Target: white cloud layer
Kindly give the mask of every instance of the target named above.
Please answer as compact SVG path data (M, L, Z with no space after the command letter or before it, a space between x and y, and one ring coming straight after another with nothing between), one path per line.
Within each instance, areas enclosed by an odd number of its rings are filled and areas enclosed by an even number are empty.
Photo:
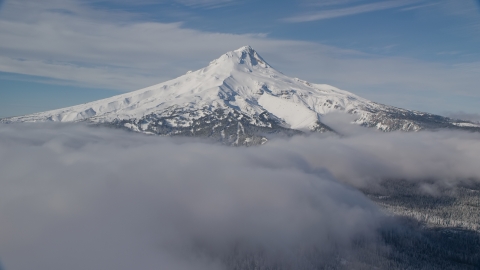
M412 181L430 180L430 190L437 185L448 186L479 181L480 135L471 133L430 132L385 134L367 131L355 136L318 138L314 136L272 141L261 147L233 148L199 142L187 142L154 136L146 136L122 131L73 125L0 125L0 257L7 269L71 269L224 269L230 259L239 261L251 254L262 254L263 265L280 264L289 269L308 269L305 253L314 252L326 255L339 250L353 256L352 241L359 236L374 241L376 230L383 224L383 214L359 192L340 183L336 179L360 187L372 187L383 179L402 179Z
M288 268L301 268L305 261L298 252L330 253L336 249L348 251L355 236L372 237L384 217L361 193L340 184L327 175L316 174L290 168L272 167L254 158L261 149L232 148L201 143L180 143L169 139L81 126L32 125L28 126L2 126L0 130L0 256L7 269L71 270L84 269L225 269L228 260L251 253L263 254L264 264L280 263Z

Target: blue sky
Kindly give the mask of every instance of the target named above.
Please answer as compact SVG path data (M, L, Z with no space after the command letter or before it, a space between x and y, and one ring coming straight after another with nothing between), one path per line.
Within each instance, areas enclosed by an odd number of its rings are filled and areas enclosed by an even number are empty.
M441 114L463 115L472 119L480 115L480 0L299 0L295 1L249 0L139 0L135 1L121 0L6 0L0 2L0 117L24 114L78 104L134 90L180 76L187 71L201 68L225 52L250 44L273 66L288 75L317 83L328 83L380 103Z

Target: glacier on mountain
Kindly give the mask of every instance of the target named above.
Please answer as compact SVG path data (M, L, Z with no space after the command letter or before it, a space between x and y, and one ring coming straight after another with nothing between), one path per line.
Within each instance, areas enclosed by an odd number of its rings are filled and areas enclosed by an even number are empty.
M193 136L209 137L232 145L249 145L265 143L272 134L289 136L309 131L324 132L336 132L322 122L322 116L332 112L341 112L356 115L354 123L368 127L374 127L383 131L418 131L423 129L450 128L480 130L480 125L464 121L457 121L441 116L397 108L376 103L326 84L315 84L296 78L289 77L274 69L254 50L248 45L234 51L228 52L212 62L206 67L186 74L175 79L135 91L96 101L65 108L23 116L1 119L3 123L20 122L41 122L45 121L64 122L85 122L123 128L147 134Z

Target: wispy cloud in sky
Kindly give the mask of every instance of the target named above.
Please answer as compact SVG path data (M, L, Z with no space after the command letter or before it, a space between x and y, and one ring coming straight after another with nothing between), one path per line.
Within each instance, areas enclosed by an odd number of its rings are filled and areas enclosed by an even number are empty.
M390 1L385 1L366 4L343 8L323 10L317 11L319 12L314 12L297 15L284 19L284 21L296 23L314 21L328 19L370 12L382 10L395 8L409 5L419 1L403 1L394 0Z
M401 10L403 11L407 11L423 8L434 6L440 4L440 2L436 2L438 3L432 3L417 5L409 7L402 8Z
M41 3L31 0L6 1L0 13L0 71L55 79L62 84L130 91L172 79L185 73L203 67L222 54L245 45L251 45L279 71L316 83L328 83L380 102L403 107L421 110L431 110L426 104L432 104L431 99L440 95L462 95L469 100L480 97L477 88L480 80L475 73L480 67L480 63L472 62L467 65L457 65L419 60L411 58L374 55L354 50L347 50L314 42L286 39L273 38L261 33L234 34L225 32L197 30L187 27L182 22L164 23L139 19L138 14L111 12L101 9L95 9L74 0L46 0ZM382 4L383 8L402 5L406 2L388 1ZM456 111L464 108L447 107L456 105L450 102L440 110ZM361 11L380 7L373 5L359 5ZM418 101L419 107L407 106L412 100ZM380 91L375 95L369 95L374 88ZM389 93L384 98L381 93ZM450 89L457 89L454 94Z
M177 2L184 5L195 8L216 8L223 7L227 5L236 4L234 3L238 2L242 0L174 0Z
M350 4L358 2L363 0L325 0L321 1L313 0L304 0L299 2L303 4L303 5L311 7L319 7L332 6L336 6Z

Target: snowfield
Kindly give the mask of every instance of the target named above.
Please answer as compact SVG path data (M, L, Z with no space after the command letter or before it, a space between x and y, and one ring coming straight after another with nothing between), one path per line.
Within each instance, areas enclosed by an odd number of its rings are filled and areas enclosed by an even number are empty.
M96 101L75 106L23 116L13 117L0 120L2 122L75 122L86 121L91 123L106 124L148 134L214 137L242 144L257 143L266 139L268 133L289 133L312 131L324 132L333 130L321 122L322 116L334 112L348 113L356 116L354 123L384 131L415 131L435 128L480 129L479 125L425 113L401 109L376 103L326 84L315 84L289 77L274 69L254 50L248 45L220 56L206 67L186 74L175 79L135 91Z

